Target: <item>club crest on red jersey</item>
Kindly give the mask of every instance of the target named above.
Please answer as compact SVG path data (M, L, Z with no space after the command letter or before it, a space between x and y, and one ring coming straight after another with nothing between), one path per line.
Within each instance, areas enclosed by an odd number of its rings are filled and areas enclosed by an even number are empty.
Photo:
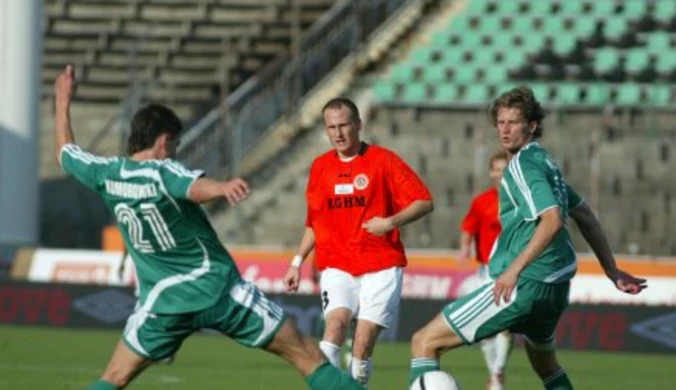
M354 178L353 182L355 189L359 190L363 190L368 187L369 181L369 180L366 174L362 173L360 174L359 174Z

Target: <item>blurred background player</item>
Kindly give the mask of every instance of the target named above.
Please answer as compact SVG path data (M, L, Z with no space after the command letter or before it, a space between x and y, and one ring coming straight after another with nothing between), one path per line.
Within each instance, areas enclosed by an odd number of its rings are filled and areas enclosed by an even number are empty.
M498 191L503 173L508 161L507 151L498 151L491 157L489 174L493 185L490 189L478 195L474 198L461 226L460 248L458 258L459 263L464 266L469 260L472 253L472 242L475 243L476 259L481 264L475 276L468 277L462 284L459 294L464 296L490 281L488 266L490 254L494 244L500 233L501 229L499 218L499 196ZM503 332L493 337L482 340L481 347L490 375L488 390L499 390L503 388L505 367L512 347L512 335L508 332Z
M154 362L174 355L186 338L199 329L208 328L217 330L246 346L260 348L284 358L298 369L311 389L362 389L354 380L326 362L319 348L307 338L301 336L294 324L288 320L280 307L265 297L253 284L243 281L232 258L220 241L199 204L223 197L233 205L245 199L249 193L248 185L240 178L225 182L202 178L202 171L190 171L173 159L180 140L181 122L171 110L161 105L152 104L140 109L132 120L128 148L129 157L103 158L84 151L75 144L70 122L70 107L75 84L72 66L67 66L55 82L55 152L57 160L63 169L89 188L99 193L115 216L123 235L125 245L135 263L139 292L137 308L129 318L121 340L118 344L101 378L89 388L95 390L122 389Z
M353 340L350 370L353 377L363 384L368 382L372 369L372 355L380 330L392 327L401 295L403 272L406 261L403 245L400 239L399 228L431 212L434 208L430 192L413 170L394 153L381 147L369 145L360 140L361 120L356 105L348 99L336 98L328 102L322 109L325 131L334 149L315 159L311 168L306 193L308 211L305 230L298 251L284 279L287 290L296 291L300 280L300 265L314 247L317 267L321 273L320 284L322 304L326 321L325 333L319 346L333 365L340 368L340 347L345 341L347 332L353 318L357 319Z
M595 253L605 273L618 290L630 294L639 294L646 286L645 281L618 270L604 231L593 212L566 182L560 170L537 140L542 136L544 112L530 88L523 86L505 92L493 102L490 112L492 123L496 126L500 144L509 154L510 161L501 181L500 194L500 219L502 228L489 262L491 282L449 304L431 322L413 335L410 383L426 372L439 370L439 358L442 353L461 346L472 344L507 330L524 335L526 351L532 367L541 380L545 388L551 390L573 390L572 385L565 370L558 363L555 350L555 329L561 315L568 305L570 282L577 270L576 257L566 225L568 215L576 221L583 236Z

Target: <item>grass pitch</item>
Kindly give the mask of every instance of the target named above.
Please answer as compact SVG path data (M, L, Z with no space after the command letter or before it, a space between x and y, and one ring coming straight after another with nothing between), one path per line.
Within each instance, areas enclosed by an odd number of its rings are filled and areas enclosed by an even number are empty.
M0 326L0 389L86 389L97 377L106 364L120 333L115 331L60 330L31 327ZM293 390L306 388L300 376L282 360L263 352L242 347L223 337L196 335L186 340L173 365L158 365L149 369L128 388L135 389L228 389ZM656 355L561 351L559 357L577 389L606 389L635 388L657 390L674 389L673 375L676 359L673 355ZM409 350L407 344L382 344L377 347L374 358L374 373L370 385L371 390L406 389L409 359ZM487 375L479 348L463 348L449 353L442 358L442 368L451 372L460 382L464 389L483 389ZM507 371L508 389L534 390L544 388L532 372L523 350L517 347L512 354Z

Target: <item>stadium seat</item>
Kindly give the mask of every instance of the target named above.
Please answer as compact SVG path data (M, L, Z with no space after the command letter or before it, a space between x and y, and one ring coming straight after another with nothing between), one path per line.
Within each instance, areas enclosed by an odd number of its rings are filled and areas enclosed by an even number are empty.
M496 3L497 7L496 12L500 14L507 15L515 15L520 13L521 5L521 1L500 1Z
M640 72L647 68L649 65L649 52L644 49L634 49L626 52L625 70L630 73L633 74Z
M579 104L581 91L580 86L576 84L572 83L563 83L557 85L556 92L556 101L560 104Z
M450 41L450 36L447 32L443 31L433 34L430 40L430 44L432 47L444 49L451 44Z
M543 22L541 30L542 34L552 37L566 36L565 19L563 18L559 18L553 17L555 18L545 18Z
M656 1L654 7L653 17L658 21L662 23L668 22L676 16L676 2L672 1Z
M407 84L404 90L402 98L403 101L411 103L417 103L425 101L427 93L426 90L426 85L417 83L411 83Z
M451 46L444 49L441 53L440 63L451 65L457 65L465 62L465 50L460 47L455 47Z
M533 91L534 94L537 100L546 105L551 99L550 98L551 94L549 85L544 83L531 83L529 85Z
M395 81L404 82L413 81L415 73L416 65L411 64L407 63L399 63L401 64L396 64L393 68L391 79Z
M607 84L589 84L584 88L585 94L584 102L589 105L596 106L602 106L606 104L609 100L609 92Z
M639 85L631 83L625 83L618 85L615 91L616 92L615 103L621 106L634 106L638 105L642 103L641 88Z
M673 101L672 96L672 86L668 85L655 85L650 89L649 96L649 101L657 106L671 106Z
M488 89L486 85L480 84L471 84L466 86L465 95L463 100L465 103L480 104L487 104L489 97Z
M557 36L554 42L553 50L556 54L560 56L565 57L571 54L575 49L577 45L577 41L575 36L570 34L562 34Z
M473 59L473 63L478 66L488 66L494 64L496 61L496 53L491 49L485 48L487 49L477 50L473 51L472 55Z
M584 13L584 6L585 0L567 0L565 1L561 1L558 3L560 8L558 13L562 16L577 17ZM534 1L536 2L547 3L547 1Z
M508 79L508 75L507 68L494 66L485 68L485 73L483 78L483 82L490 84L499 84L506 81Z
M612 19L611 17L615 11L616 4L615 0L594 0L589 2L592 6L592 14L598 17ZM568 3L568 0L564 1Z
M422 76L422 80L427 83L432 84L443 83L448 81L448 69L446 64L433 64L423 68Z
M646 40L646 49L653 53L658 54L662 54L666 51L672 49L672 40L670 34L666 32L659 31L647 35Z
M456 86L452 84L441 84L435 86L434 101L438 103L447 103L456 101L458 96L458 92Z
M596 19L592 16L580 16L573 19L573 27L572 32L578 37L587 37L593 34L596 28Z
M637 19L641 17L648 12L648 1L623 1L623 13L627 18L632 19Z
M623 17L610 17L606 16L605 23L604 35L606 39L613 41L617 40L623 36L627 31L627 20Z
M676 56L672 55L658 55L656 63L656 70L658 74L662 74L664 75L672 73L676 70Z
M476 69L474 66L467 64L461 66L454 69L454 82L459 83L470 83L476 81Z
M619 62L619 54L617 50L611 47L608 47L597 50L595 55L593 67L594 67L594 71L598 74L604 74L618 66Z
M394 100L395 96L395 85L389 82L385 81L381 81L376 83L374 87L374 91L375 99L381 102L386 102Z
M551 14L552 10L552 3L548 1L531 0L528 2L529 6L529 14L532 16L545 16Z

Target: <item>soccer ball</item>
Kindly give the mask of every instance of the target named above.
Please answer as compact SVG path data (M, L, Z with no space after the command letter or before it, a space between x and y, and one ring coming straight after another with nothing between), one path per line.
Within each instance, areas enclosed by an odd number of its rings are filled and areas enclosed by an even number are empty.
M431 371L419 376L413 383L410 388L410 390L460 390L460 387L456 380L450 375L442 371Z

